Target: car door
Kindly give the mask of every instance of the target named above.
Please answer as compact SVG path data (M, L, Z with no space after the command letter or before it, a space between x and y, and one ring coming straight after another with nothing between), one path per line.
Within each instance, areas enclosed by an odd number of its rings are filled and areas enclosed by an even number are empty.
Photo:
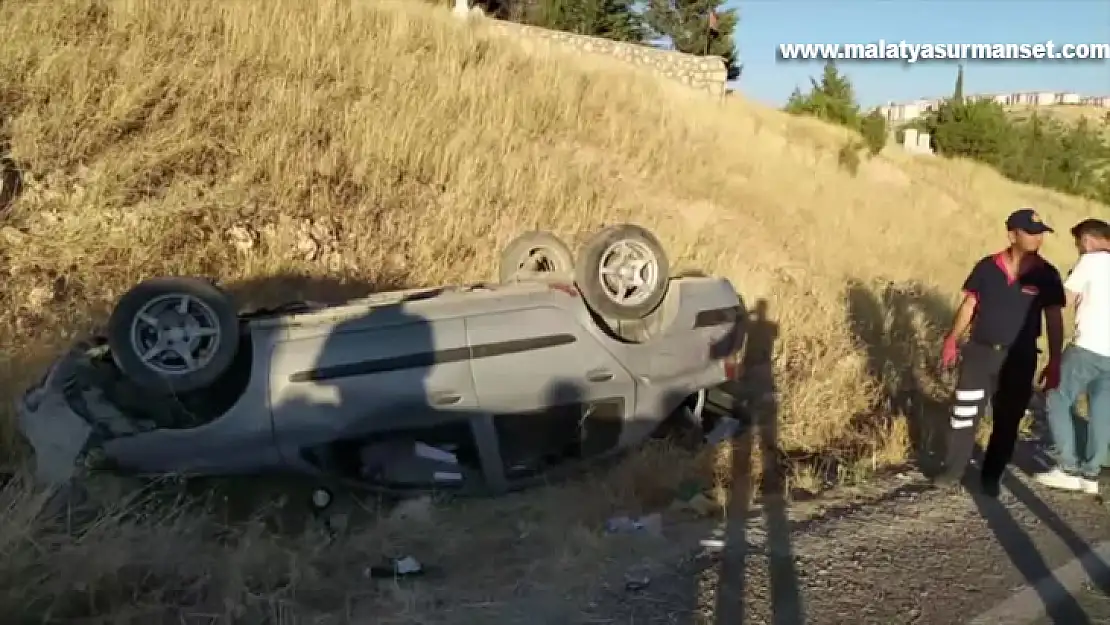
M290 328L290 338L276 348L271 378L271 396L275 433L284 456L292 457L305 447L340 440L355 440L383 430L423 428L471 416L478 406L471 372L464 323L458 319L423 320L395 310L373 313L374 321L343 323L326 333L305 328Z
M600 345L593 335L564 310L552 307L539 307L472 316L466 319L466 333L472 352L472 369L481 409L493 415L503 461L510 465L518 447L559 445L569 441L583 457L603 453L617 446L624 421L633 410L635 387L632 377L616 358Z

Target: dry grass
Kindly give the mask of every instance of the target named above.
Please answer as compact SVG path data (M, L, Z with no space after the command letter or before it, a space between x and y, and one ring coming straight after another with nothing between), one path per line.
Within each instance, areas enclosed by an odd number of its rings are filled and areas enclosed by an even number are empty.
M1034 112L1051 119L1055 119L1067 125L1072 125L1078 123L1080 119L1086 119L1093 129L1102 128L1106 136L1110 139L1110 109L1091 106L1067 105L1054 105L1037 107L1027 106L1012 106L1007 109L1018 119L1027 119Z
M14 158L31 172L25 194L1 222L0 385L6 405L59 347L98 324L115 298L138 279L155 274L214 274L255 304L289 292L288 276L335 281L352 290L490 279L500 246L521 230L541 227L575 240L602 224L631 219L656 230L679 265L727 275L750 303L766 299L777 336L770 359L779 398L781 446L797 454L841 457L850 474L904 460L910 430L883 400L904 390L941 393L935 374L936 324L946 322L946 306L973 258L1003 245L1003 215L1018 206L1033 206L1062 228L1100 208L1053 192L1013 184L978 165L890 154L865 162L853 178L836 165L844 131L730 99L723 105L605 63L587 69L560 57L536 58L422 4L276 0L65 0L0 2L0 118ZM466 507L432 533L403 534L383 523L350 539L341 550L249 530L223 546L193 512L144 522L109 516L79 536L32 523L34 507L19 488L6 491L11 504L0 509L0 612L98 617L104 622L178 622L173 615L188 612L195 622L288 622L287 601L353 622L487 622L499 599L552 583L556 597L569 597L619 544L597 536L596 523L616 507L663 503L682 474L709 473L712 462L648 453L604 480ZM390 546L433 553L438 563L467 565L468 580L438 607L400 587L374 588L357 574L368 559ZM1058 237L1047 244L1047 255L1068 264L1069 243Z

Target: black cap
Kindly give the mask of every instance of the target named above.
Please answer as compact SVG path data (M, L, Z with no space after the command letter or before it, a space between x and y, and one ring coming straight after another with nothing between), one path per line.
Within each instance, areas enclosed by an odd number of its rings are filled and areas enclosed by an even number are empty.
M1020 230L1030 234L1052 233L1054 230L1044 223L1034 209L1024 208L1013 212L1006 220L1006 227L1008 231L1016 230Z

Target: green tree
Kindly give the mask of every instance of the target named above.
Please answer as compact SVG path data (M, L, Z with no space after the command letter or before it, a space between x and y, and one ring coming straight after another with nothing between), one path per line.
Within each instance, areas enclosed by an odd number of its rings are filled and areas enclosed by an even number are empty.
M1009 144L1014 138L1010 122L1001 106L991 101L966 102L958 103L949 100L943 104L931 115L926 124L938 153L945 156L960 156L975 159L995 166L999 166L1013 147Z
M871 155L877 155L885 145L887 137L886 119L877 108L865 117L860 117L860 108L856 102L854 90L849 79L841 74L834 62L830 60L825 64L820 80L811 78L810 92L805 94L796 87L784 108L787 113L811 116L858 131L862 136L862 141L858 138L850 138L838 151L838 164L853 175L857 173L860 162L859 151L866 147Z
M999 163L999 169L1006 175L1014 179L1044 185L1046 175L1057 156L1057 146L1051 136L1046 136L1046 121L1035 111L1026 122L1014 125L1013 131L1015 135L1014 144L1016 148ZM1051 132L1051 123L1047 127Z
M1110 162L1110 149L1104 142L1101 136L1091 129L1088 119L1084 117L1060 135L1061 157L1057 162L1058 179L1054 180L1054 187L1076 194L1094 197Z
M803 95L800 89L796 88L790 97L784 110L789 113L807 115L855 129L859 129L859 108L855 100L854 90L849 80L841 74L833 61L829 60L824 67L820 81L811 78L811 88L810 93Z
M963 103L964 99L963 92L964 94L964 68L963 64L959 64L958 72L954 92L952 98L953 103Z
M1008 178L1110 203L1110 148L1106 136L1085 119L1073 125L1065 125L1036 113L1024 120L1014 120L998 105L991 102L958 102L953 98L927 117L925 127L932 133L936 149L942 156L971 158L995 167Z
M807 112L809 99L801 90L800 87L796 86L789 97L783 110L792 114L803 114Z
M877 109L873 109L869 114L863 117L860 123L860 133L871 155L878 155L886 145L888 133L887 122L885 116Z
M640 43L646 39L646 30L641 16L633 10L634 0L539 0L532 8L525 21L534 25L556 30L623 41Z
M735 9L721 10L724 0L649 0L644 15L645 22L655 34L669 38L676 50L687 54L720 56L725 59L729 80L735 80L742 72L733 38L739 17Z

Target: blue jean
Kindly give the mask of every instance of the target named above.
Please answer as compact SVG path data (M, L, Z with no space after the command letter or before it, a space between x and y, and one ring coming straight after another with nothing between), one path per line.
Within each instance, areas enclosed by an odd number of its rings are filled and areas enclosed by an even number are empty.
M1059 386L1047 394L1047 418L1054 441L1055 455L1060 469L1071 474L1078 474L1091 479L1097 478L1110 450L1110 357L1103 356L1071 344L1064 352L1062 357ZM1085 453L1082 459L1077 456L1075 425L1072 419L1071 410L1079 396L1085 392L1088 397L1088 433Z

